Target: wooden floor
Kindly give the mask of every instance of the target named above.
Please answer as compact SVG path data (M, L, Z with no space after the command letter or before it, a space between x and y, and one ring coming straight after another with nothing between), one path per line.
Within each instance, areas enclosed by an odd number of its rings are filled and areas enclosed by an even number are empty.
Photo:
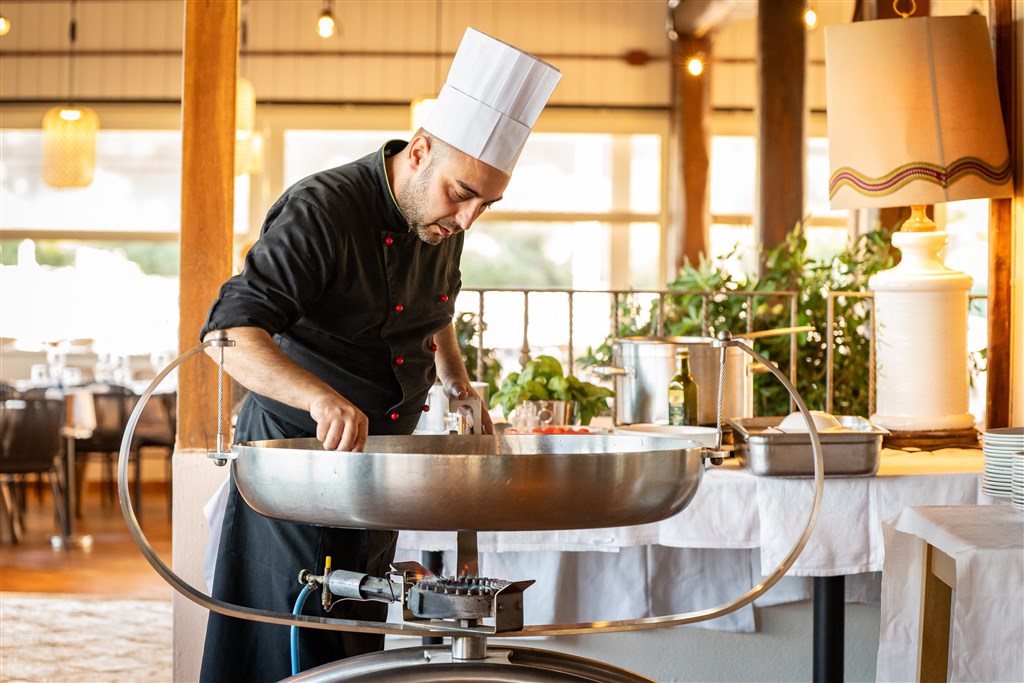
M0 592L65 593L101 595L116 595L123 598L131 597L170 598L172 590L147 562L132 539L117 503L102 503L98 486L87 487L82 507L82 517L76 521L76 534L92 536L92 548L53 549L51 538L56 532L52 502L48 488L43 490L40 497L34 487L29 486L25 530L17 544L12 544L5 531L0 549ZM143 531L156 552L169 566L171 562L171 526L167 512L166 488L163 483L146 484L143 494Z

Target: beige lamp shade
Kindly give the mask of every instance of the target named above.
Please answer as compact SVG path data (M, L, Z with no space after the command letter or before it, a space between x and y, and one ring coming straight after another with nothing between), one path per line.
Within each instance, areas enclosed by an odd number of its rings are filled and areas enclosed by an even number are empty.
M52 187L59 188L86 187L93 182L96 164L96 138L99 127L99 118L94 110L84 107L54 107L47 111L43 119L44 146L43 153L44 181Z
M963 199L1011 196L1012 170L1003 125L987 21L981 15L878 20L830 26L825 31L828 132L830 152L830 201L832 209L924 205Z

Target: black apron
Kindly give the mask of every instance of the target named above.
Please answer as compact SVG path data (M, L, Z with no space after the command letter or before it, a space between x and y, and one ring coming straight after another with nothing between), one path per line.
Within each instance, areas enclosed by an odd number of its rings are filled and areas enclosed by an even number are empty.
M427 245L411 232L391 196L384 159L406 145L398 140L353 163L310 176L288 189L269 211L259 241L249 250L243 271L224 284L201 333L234 327L259 327L268 331L286 356L345 396L369 418L369 434L411 434L423 411L428 391L435 378L433 335L451 323L455 298L461 288L460 259L464 235L458 234L437 245ZM384 576L393 557L397 532L321 528L274 521L255 513L240 496L232 481L224 521L213 594L219 600L255 608L290 613L301 588L296 577L303 568L322 574L325 555L331 555L333 568ZM290 675L289 627L210 614L201 677L203 681L275 681ZM239 442L280 438L314 437L316 426L308 413L259 395L249 394L239 415L234 439ZM301 668L306 669L346 657L382 649L384 636L305 628L299 634ZM384 620L388 606L378 603L345 601L337 604L329 616L359 620ZM323 615L318 597L309 596L304 614Z
M219 549L213 597L230 603L291 614L302 587L297 576L303 568L322 574L326 554L332 556L332 569L344 569L384 577L394 557L397 532L325 528L272 520L255 512L241 497L232 477ZM278 681L291 675L289 627L228 617L210 612L201 675L201 682ZM299 660L302 671L349 656L382 650L384 635L302 628L298 634ZM236 429L236 441L316 436L312 434L297 434L294 426L266 411L250 393L241 409ZM322 609L319 592L307 598L303 614L357 620L385 621L388 607L382 602L337 601L329 614ZM370 434L408 434L415 426L415 421L371 420Z

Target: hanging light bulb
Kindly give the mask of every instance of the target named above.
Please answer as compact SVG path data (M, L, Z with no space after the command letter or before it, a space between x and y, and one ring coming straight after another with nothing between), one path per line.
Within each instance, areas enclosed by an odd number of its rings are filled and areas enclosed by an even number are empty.
M697 76L701 75L704 69L703 55L698 55L688 59L686 69L693 76Z
M92 183L96 165L96 139L99 126L99 117L92 108L69 105L50 108L44 116L42 126L44 135L43 172L45 182L54 188L86 187ZM73 98L74 82L74 52L77 31L76 16L76 5L73 0L69 34L70 49L69 64L69 98Z
M320 36L325 39L333 36L336 30L336 22L331 11L333 3L329 0L328 1L317 21L317 31Z
M414 98L410 104L410 128L413 133L423 127L437 101L436 93L426 95ZM439 70L440 60L441 25L441 0L435 0L435 31L433 61L435 73L435 81L439 83L441 79Z
M0 37L8 34L11 28L11 23L9 19L2 15L0 15Z
M818 22L818 17L816 11L810 6L804 11L804 21L807 28L811 29L815 28Z

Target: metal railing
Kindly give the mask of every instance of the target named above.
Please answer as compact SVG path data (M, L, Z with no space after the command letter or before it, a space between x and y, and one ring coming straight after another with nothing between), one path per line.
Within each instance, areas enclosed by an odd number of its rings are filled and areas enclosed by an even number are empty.
M515 288L466 288L461 292L477 294L477 356L476 379L483 382L485 374L483 349L487 309L485 305L486 294L499 293L521 294L523 298L522 344L519 356L520 365L525 365L531 358L529 338L530 318L530 295L563 294L566 298L567 322L567 346L570 369L575 360L574 327L575 296L582 294L608 295L610 302L609 334L612 338L619 336L621 304L631 297L649 297L657 300L651 322L657 336L664 336L666 328L666 302L669 297L701 297L701 336L712 336L711 304L735 297L744 299L745 327L743 331L729 330L735 336L753 332L755 306L757 299L788 299L789 327L797 326L799 292L787 290L747 291L722 291L655 289L640 290L632 289L604 290L556 288L546 289ZM797 336L792 334L790 342L790 381L795 384L797 380Z

